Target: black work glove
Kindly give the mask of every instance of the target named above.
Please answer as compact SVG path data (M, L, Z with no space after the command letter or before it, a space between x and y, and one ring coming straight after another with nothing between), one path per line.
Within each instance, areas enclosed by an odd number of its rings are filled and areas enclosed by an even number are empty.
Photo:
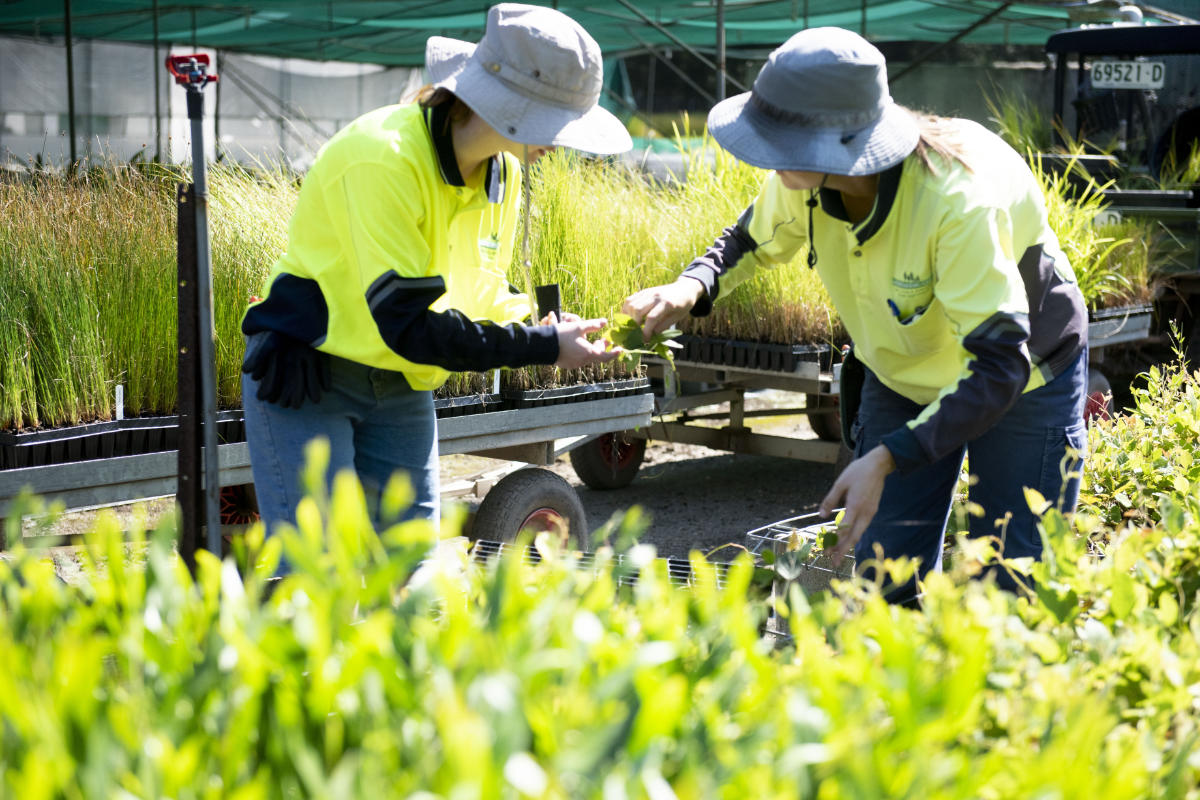
M849 449L854 450L856 443L853 437L853 427L861 401L861 395L865 377L865 368L855 356L852 348L845 353L840 374L840 387L839 412L843 442Z
M287 408L300 408L307 397L311 402L318 402L323 392L332 388L329 356L292 337L273 331L263 331L248 336L242 371L260 383L256 396L258 400L277 404Z

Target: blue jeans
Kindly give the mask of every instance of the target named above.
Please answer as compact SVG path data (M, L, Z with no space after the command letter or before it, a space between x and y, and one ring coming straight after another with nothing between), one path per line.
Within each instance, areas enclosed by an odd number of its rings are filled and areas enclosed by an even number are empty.
M1064 513L1073 511L1078 501L1079 479L1086 447L1086 432L1083 414L1087 381L1087 355L1086 348L1073 365L1046 385L1021 396L1007 413L983 435L938 461L907 474L893 473L886 478L879 510L855 548L855 556L860 564L875 557L875 545L881 545L886 558L907 557L919 559L918 577L941 569L945 532L964 455L969 456L969 470L977 480L969 489L969 499L983 508L983 517L970 517L969 536L998 536L1006 558L1031 557L1040 559L1043 549L1037 522L1026 501L1024 487L1034 488ZM868 369L856 423L856 458L878 445L882 438L919 414L923 407L889 389ZM884 588L890 602L911 604L917 597L916 578L903 585ZM996 567L992 571L1001 587L1016 589L1016 583L1007 571ZM873 578L869 565L859 573ZM1079 455L1068 460L1068 447ZM1011 518L999 526L995 523L1011 514Z
M426 518L438 522L440 509L436 419L431 392L412 390L402 373L373 368L331 356L331 389L316 403L307 401L297 410L257 400L258 383L243 373L242 386L246 432L260 513L269 533L281 522L294 522L296 507L304 494L300 479L305 460L305 445L320 435L330 442L329 486L339 470L352 469L361 481L377 531L394 521L380 519L380 495L395 471L404 471L411 479L416 499L404 518Z

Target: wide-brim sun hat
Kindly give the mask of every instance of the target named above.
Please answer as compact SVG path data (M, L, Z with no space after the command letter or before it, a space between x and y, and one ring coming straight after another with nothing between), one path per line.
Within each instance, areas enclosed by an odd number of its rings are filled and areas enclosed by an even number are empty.
M760 168L857 176L879 173L900 162L916 149L920 133L913 114L895 103L888 90L885 59L880 51L856 33L841 28L807 28L791 37L771 54L749 91L717 104L708 114L708 130L715 140L738 159Z
M565 14L550 8L505 2L489 9L485 33L477 44L440 36L430 37L426 45L426 65L433 85L451 90L498 133L515 142L533 146L556 145L601 155L620 153L632 148L632 141L622 122L598 104L603 82L603 65L599 46L579 24Z

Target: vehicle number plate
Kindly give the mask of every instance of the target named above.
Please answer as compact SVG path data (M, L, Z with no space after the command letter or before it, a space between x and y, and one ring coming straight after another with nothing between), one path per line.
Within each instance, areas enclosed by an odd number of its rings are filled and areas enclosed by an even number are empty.
M1140 89L1145 90L1162 88L1164 84L1165 70L1163 62L1140 61L1095 61L1091 67L1091 80L1093 88L1102 89Z

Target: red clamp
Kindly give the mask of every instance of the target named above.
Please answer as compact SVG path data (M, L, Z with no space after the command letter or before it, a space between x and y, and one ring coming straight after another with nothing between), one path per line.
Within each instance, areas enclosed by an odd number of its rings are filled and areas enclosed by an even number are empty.
M210 62L208 54L194 54L192 55L176 55L168 56L166 60L166 66L177 84L185 86L194 86L202 89L207 83L219 81L218 75L208 73Z

